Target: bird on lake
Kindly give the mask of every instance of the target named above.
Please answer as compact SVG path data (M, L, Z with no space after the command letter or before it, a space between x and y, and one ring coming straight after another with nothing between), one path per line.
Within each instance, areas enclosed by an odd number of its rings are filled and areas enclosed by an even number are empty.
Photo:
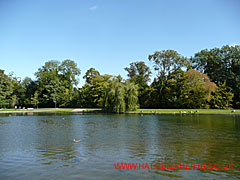
M73 142L76 143L80 142L80 140L73 139Z

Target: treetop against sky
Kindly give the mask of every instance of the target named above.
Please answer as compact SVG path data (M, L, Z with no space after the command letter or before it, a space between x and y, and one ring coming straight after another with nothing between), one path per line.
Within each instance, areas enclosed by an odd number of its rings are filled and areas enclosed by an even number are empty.
M240 43L240 26L239 22L240 12L240 1L236 0L207 0L197 1L185 0L181 1L177 0L166 1L154 0L137 0L129 1L125 0L117 1L105 0L101 1L95 0L82 0L84 1L72 0L67 1L61 0L50 0L32 1L28 0L16 1L7 1L2 0L0 4L0 68L6 70L6 74L12 71L22 78L29 76L34 79L34 72L47 61L52 60L59 60L72 59L77 63L81 70L81 78L88 68L94 67L102 73L111 74L116 74L126 75L124 68L128 66L130 62L141 61L145 61L151 68L152 66L148 59L148 55L160 50L169 49L174 49L184 56L188 57L192 56L201 49L219 47L227 44L231 45ZM84 80L80 79L80 85L84 85Z

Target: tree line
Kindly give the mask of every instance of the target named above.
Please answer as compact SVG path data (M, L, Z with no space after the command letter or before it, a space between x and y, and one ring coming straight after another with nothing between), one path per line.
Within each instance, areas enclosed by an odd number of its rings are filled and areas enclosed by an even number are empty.
M56 61L47 61L35 74L36 80L27 77L21 81L13 73L6 75L4 70L0 70L0 108L11 108L15 106L28 107L54 107L55 103L60 107L74 107L101 108L107 112L119 112L132 111L138 108L213 108L217 109L236 108L240 108L240 45L229 46L227 45L220 48L205 49L198 52L193 56L189 58L183 56L174 50L167 50L157 51L148 56L148 60L152 62L155 76L151 83L152 70L142 61L131 62L128 67L124 68L127 73L128 79L123 79L121 75L113 76L115 75L102 74L94 68L90 68L84 75L85 83L80 89L77 86L79 82L78 77L81 72L76 63L72 60Z

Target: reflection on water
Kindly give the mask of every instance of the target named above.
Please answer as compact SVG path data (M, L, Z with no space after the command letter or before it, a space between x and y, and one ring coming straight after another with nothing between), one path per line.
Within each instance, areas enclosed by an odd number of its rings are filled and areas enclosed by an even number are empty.
M92 115L48 114L41 114L14 116L9 116L5 114L0 116L0 179L107 179L128 179L132 178L147 179L171 178L198 179L235 179L240 178L240 116L200 115L186 116L154 115ZM207 169L201 170L162 170L156 169L134 170L116 170L113 164L118 162L137 163L221 163L233 163L235 169L221 170L211 170ZM82 140L80 143L73 143L73 138Z

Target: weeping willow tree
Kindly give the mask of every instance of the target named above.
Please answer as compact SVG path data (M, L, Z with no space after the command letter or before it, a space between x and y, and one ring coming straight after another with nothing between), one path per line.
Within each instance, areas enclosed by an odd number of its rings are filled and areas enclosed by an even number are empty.
M125 97L124 93L125 93L124 89L124 85L120 82L115 80L112 80L109 85L106 89L105 94L103 106L103 109L107 112L117 112L115 113L125 112L126 108L125 101Z
M138 86L133 83L132 83L128 81L127 81L125 85L125 95L126 107L126 111L135 111L138 107Z
M106 89L105 94L103 105L103 110L107 112L111 112L120 113L127 111L136 110L138 106L138 91L137 86L133 83L128 82L126 83L122 83L118 78L111 81Z

